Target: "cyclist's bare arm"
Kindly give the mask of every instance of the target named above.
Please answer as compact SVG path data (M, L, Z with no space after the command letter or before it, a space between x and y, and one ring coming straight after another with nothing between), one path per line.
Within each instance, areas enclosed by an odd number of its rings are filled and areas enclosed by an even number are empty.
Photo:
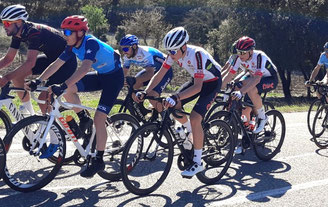
M245 94L256 87L256 86L261 80L262 76L258 75L253 75L255 76L251 76L249 79L249 80L246 85L241 88L240 91L241 93Z
M182 100L188 98L200 92L202 88L203 80L203 78L194 78L194 84L190 87L183 91L178 94L180 95L178 95L181 101Z
M7 52L7 53L4 57L0 59L0 69L1 69L7 66L11 63L12 63L16 55L18 50L10 47Z
M50 77L63 65L64 65L65 61L61 60L62 59L57 58L54 62L49 65L46 69L39 77L40 80L42 81L46 80Z
M25 77L32 74L32 69L35 65L36 64L37 56L39 52L38 50L28 50L27 53L27 58L25 62L15 70L9 73L5 76L8 80L11 80L17 77Z
M314 81L314 80L316 77L319 71L320 71L321 65L317 65L312 72L309 80L310 82Z
M221 89L224 90L225 90L227 84L233 79L234 75L234 74L229 72L226 76L223 77L223 79Z
M77 69L71 77L67 80L65 82L68 87L72 86L86 75L91 67L92 67L93 62L92 61L87 59L82 61L82 65Z
M221 77L227 76L225 75L228 73L231 66L230 63L226 62L226 63L222 69L221 70Z
M158 85L163 78L169 69L170 71L171 69L172 68L168 69L167 69L162 66L160 69L151 79L145 90L146 92L147 93L148 93L153 90L154 87Z

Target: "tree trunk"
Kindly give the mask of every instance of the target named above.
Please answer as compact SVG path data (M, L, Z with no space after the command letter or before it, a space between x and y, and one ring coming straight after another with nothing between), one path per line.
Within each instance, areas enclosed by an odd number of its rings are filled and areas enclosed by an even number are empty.
M278 67L278 72L280 77L283 89L283 94L284 92L285 99L287 103L291 103L292 99L292 98L290 90L291 78L291 73L290 71L286 71L281 69L279 69L281 67ZM286 72L286 76L285 78L285 74Z
M300 68L304 78L304 82L308 80L309 80L309 75L307 74L302 66L302 65L299 66ZM307 87L307 98L310 99L311 98L311 94L310 87Z

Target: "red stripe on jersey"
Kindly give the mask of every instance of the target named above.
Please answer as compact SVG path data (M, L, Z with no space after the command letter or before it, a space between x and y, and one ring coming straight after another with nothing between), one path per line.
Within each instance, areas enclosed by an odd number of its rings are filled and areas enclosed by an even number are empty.
M236 72L238 71L233 70L232 66L229 71L229 73L234 74L238 73Z
M204 73L195 73L194 76L194 78L199 78L203 79L204 77Z
M256 71L254 75L257 76L263 76L263 73L260 71Z
M163 67L167 69L170 69L172 67L170 65L166 63L166 61L162 64L162 68Z
M218 77L214 77L214 78L204 81L205 82L210 82L218 80Z

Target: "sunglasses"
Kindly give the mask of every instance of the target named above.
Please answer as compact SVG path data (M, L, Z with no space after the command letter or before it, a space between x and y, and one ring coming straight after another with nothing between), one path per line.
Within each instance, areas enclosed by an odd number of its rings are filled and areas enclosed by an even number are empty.
M130 46L128 47L123 47L121 48L123 52L128 52L130 48Z
M244 55L249 51L245 51L237 50L237 55Z
M73 34L74 31L68 29L64 29L63 32L63 33L65 36L69 36Z
M174 49L176 50L168 50L168 52L172 55L178 54L177 53L179 49Z
M9 27L11 24L21 21L19 20L13 21L9 21L3 20L2 22L5 28Z

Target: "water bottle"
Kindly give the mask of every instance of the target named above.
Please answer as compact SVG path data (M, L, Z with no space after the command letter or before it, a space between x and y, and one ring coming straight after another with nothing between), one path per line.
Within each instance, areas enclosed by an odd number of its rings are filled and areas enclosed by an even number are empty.
M242 114L241 119L245 128L248 128L249 125L247 117L244 115L243 116Z
M176 130L180 137L180 141L181 140L183 141L183 145L185 149L190 150L192 149L192 144L189 142L188 137L187 138L183 128L182 127L178 127L177 130Z
M249 130L252 132L255 128L256 121L256 117L254 115L251 119L251 121L249 123Z
M30 114L26 107L22 105L20 105L19 108L19 110L22 116L25 117L29 116Z
M71 115L67 115L69 116L66 116L66 121L72 131L76 138L81 138L82 136L82 132L81 130L74 119Z

